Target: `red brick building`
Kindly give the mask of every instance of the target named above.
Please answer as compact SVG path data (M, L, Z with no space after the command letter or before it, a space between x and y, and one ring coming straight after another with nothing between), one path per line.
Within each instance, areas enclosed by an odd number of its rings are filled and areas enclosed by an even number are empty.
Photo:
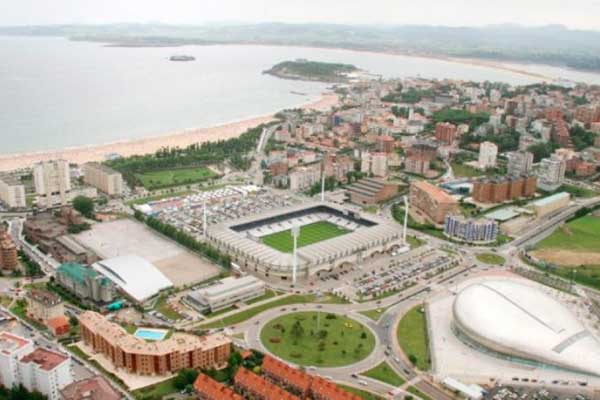
M201 373L200 373L194 383L193 386L200 400L243 400L243 397L224 385Z
M256 400L300 400L300 398L286 391L270 382L258 375L253 373L242 367L238 371L234 378L234 385L237 391L243 394L244 397Z
M436 139L440 142L448 145L452 144L457 137L457 127L453 124L445 122L445 123L436 123L435 135Z
M0 226L0 268L4 269L13 270L19 266L18 255L17 248L13 240L9 234Z
M376 140L377 146L377 151L382 152L388 153L392 153L394 151L395 147L395 141L393 137L386 135L381 135L383 136L378 136Z
M537 187L537 180L536 176L517 177L518 178L505 177L492 179L486 178L480 179L474 182L473 186L472 197L476 202L483 203L499 203L524 197L530 197L534 195Z
M425 216L427 219L436 224L443 224L446 214L458 211L458 202L451 196L441 189L425 181L413 181L410 186L409 197L411 206L411 210L415 210L421 215Z

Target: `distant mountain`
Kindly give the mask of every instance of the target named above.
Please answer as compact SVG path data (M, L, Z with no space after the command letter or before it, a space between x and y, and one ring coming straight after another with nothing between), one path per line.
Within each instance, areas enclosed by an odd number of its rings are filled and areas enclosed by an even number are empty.
M584 70L600 71L600 31L572 30L560 25L551 25L539 27L526 27L510 24L495 25L484 27L456 27L413 25L377 25L296 24L264 23L263 24L182 26L162 24L124 24L0 27L0 35L35 35L66 36L76 40L96 41L125 46L173 46L189 44L205 45L222 43L294 45L414 54L529 62L566 66Z

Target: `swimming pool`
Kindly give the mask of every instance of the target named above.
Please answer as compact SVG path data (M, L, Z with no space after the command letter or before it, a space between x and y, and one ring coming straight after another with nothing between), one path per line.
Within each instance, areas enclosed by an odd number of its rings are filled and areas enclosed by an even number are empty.
M156 329L146 328L139 328L135 331L134 336L146 340L155 341L159 341L164 339L168 332L167 330Z

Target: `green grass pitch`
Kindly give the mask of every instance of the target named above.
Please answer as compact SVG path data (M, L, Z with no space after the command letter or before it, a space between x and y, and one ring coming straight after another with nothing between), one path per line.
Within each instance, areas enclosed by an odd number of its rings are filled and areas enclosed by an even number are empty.
M322 241L346 234L352 231L340 227L332 223L325 221L321 221L302 226L300 229L300 234L298 238L298 248ZM290 229L283 231L264 236L261 239L263 243L273 248L282 252L289 253L293 252L293 240Z

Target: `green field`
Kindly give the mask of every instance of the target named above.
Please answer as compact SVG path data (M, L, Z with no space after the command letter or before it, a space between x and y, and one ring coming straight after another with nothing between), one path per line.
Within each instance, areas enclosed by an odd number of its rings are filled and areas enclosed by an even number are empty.
M350 231L340 227L332 223L325 221L321 221L302 226L300 229L300 234L298 238L298 248L329 239L349 233ZM282 252L289 253L293 252L293 240L290 229L265 236L261 238L262 242L271 247Z
M175 186L197 183L211 179L217 176L217 174L211 170L205 167L197 167L193 168L185 168L156 171L152 171L141 173L136 173L135 176L145 188L151 190Z
M358 322L341 315L325 313L309 312L297 312L284 315L269 322L261 331L261 341L269 351L285 360L304 366L337 367L353 364L367 357L375 347L375 339L370 330Z
M504 257L501 256L496 254L490 253L481 253L476 255L477 260L484 263L492 265L502 265L506 262L505 261Z
M467 165L455 162L451 163L451 164L455 177L459 178L462 177L476 177L484 175L484 172Z
M363 399L364 400L384 400L384 398L380 396L374 394L365 390L360 389L350 386L338 384L339 387L349 392L357 395Z
M405 380L394 371L387 362L384 361L375 367L365 372L361 373L361 375L390 384L390 385L398 387L404 384Z
M406 355L416 367L423 371L429 370L431 366L427 330L425 313L421 312L422 306L419 305L408 312L401 320L398 326L397 334L399 343L403 351Z
M600 252L600 217L590 216L585 216L566 223L566 227L557 229L554 233L539 243L535 249L563 249L577 251L577 250L589 252Z

